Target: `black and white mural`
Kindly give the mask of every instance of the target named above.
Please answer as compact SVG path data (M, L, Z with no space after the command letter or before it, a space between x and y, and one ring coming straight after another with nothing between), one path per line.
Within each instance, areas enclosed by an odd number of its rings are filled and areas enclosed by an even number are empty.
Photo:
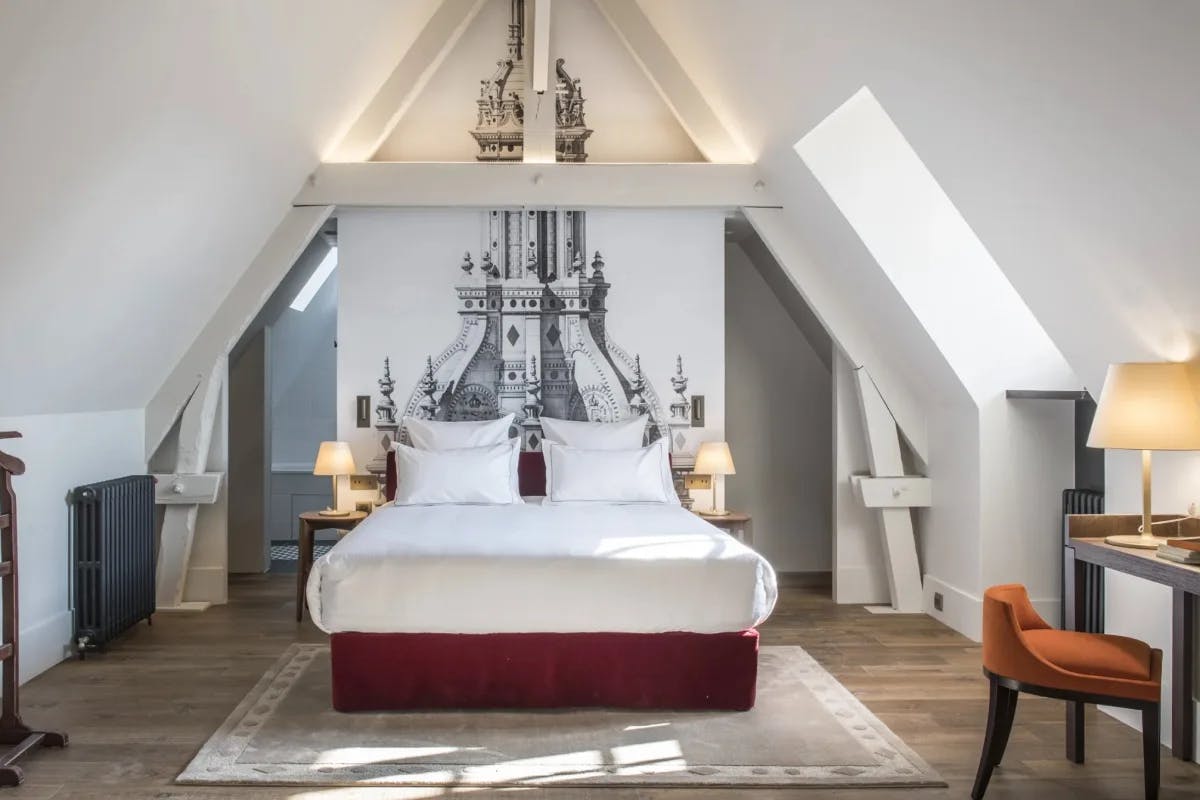
M338 438L350 442L360 465L374 470L391 442L405 435L399 426L405 414L440 420L487 419L514 413L514 432L527 450L541 449L543 417L617 422L638 415L648 417L647 442L666 437L678 462L686 464L701 440L724 438L724 220L721 210L504 208L490 209L346 209L339 212L337 287ZM361 395L370 395L370 425L360 428L355 413ZM704 395L705 428L691 425L694 396Z
M466 250L454 276L446 275L447 295L452 289L460 327L452 343L425 358L423 371L401 407L393 397L390 357L385 361L375 425L386 435L395 431L402 416L451 421L491 419L513 412L525 449L539 449L541 437L540 419L543 414L560 419L613 422L639 415L648 416L647 442L670 436L673 449L680 450L688 443L684 433L691 425L691 407L682 354L676 355L670 397L664 402L642 364L639 352L624 349L607 330L608 296L615 289L606 276L604 258L598 250L587 259L585 210L500 210L487 211L485 248L478 255Z

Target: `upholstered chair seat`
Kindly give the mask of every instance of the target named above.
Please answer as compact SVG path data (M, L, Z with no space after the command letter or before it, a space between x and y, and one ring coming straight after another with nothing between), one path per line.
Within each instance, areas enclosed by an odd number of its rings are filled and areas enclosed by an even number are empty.
M1142 710L1143 720L1143 747L1146 798L1157 798L1159 779L1159 705L1161 693L1162 652L1136 639L1114 635L1055 630L1034 609L1023 586L1012 584L992 587L985 592L983 614L983 666L990 683L990 703L987 733L972 797L982 800L993 770L1001 762L1014 719L1018 694L1023 691L1079 704L1100 703ZM1077 760L1082 762L1082 727L1067 734L1077 737Z

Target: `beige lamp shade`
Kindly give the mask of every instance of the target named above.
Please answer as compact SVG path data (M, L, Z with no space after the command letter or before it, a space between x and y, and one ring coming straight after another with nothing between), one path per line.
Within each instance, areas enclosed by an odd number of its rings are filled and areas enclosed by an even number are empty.
M320 445L313 472L314 475L325 476L352 475L356 472L356 467L349 444L345 442L335 441L324 441Z
M1192 386L1187 365L1180 363L1122 363L1109 366L1087 443L1088 447L1140 450L1200 450L1200 405Z
M696 474L705 475L731 475L736 473L729 446L726 442L705 442L700 445L693 470Z

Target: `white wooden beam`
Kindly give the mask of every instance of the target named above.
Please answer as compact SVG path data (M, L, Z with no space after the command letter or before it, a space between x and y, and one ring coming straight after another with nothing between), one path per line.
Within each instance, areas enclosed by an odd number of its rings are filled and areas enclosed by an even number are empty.
M443 0L374 97L339 142L325 157L324 161L345 162L367 161L375 155L478 13L485 0Z
M227 368L226 356L220 355L184 408L180 426L175 468L176 474L197 474L205 471ZM181 606L199 507L196 503L183 505L169 505L165 510L158 555L156 603L159 609L171 609Z
M526 60L531 69L525 90L523 128L523 162L527 164L553 164L556 160L556 92L538 91L536 78L540 69L544 75L548 71L549 49L549 0L529 0L525 8Z
M597 6L705 158L714 163L748 163L752 160L747 148L726 128L644 13L636 0L594 0Z
M755 166L696 163L660 164L524 164L371 162L354 164L323 164L294 200L295 205L406 207L493 207L525 205L592 207L705 207L772 206L774 202Z
M882 507L878 509L881 526L882 541L893 610L900 613L921 613L923 609L922 583L911 511L906 507ZM896 477L905 475L897 425L865 368L859 368L855 375L862 413L872 477Z
M146 407L145 418L145 454L149 462L177 419L181 410L216 360L227 354L332 212L332 205L290 209L213 316L205 326Z

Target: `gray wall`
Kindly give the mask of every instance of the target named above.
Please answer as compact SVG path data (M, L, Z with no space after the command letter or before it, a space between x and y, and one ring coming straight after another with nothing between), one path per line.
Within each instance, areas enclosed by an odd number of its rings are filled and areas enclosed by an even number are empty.
M726 478L727 507L753 515L755 545L780 572L826 572L831 568L833 438L831 405L832 387L830 370L742 248L735 243L726 247L726 431L738 474Z

